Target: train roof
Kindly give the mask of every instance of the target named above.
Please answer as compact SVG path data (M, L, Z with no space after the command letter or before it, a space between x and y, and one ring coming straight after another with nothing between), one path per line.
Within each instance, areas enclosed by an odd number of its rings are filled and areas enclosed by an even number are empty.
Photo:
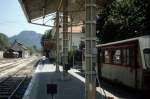
M128 39L124 40L123 40L112 42L101 44L97 44L96 47L101 47L109 45L113 45L117 44L124 43L132 41L134 41L138 40L142 38L150 38L150 35L144 35L146 36L142 36Z

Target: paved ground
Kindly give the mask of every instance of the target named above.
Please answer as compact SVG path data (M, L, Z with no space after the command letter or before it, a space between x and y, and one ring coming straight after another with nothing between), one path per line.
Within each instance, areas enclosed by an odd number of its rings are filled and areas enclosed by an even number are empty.
M62 67L60 66L59 68L61 72L57 73L55 71L55 65L48 62L47 61L44 65L40 64L36 68L34 76L28 88L28 89L25 94L23 99L52 99L51 96L52 95L47 94L47 87L46 89L47 84L49 84L53 83L58 85L58 93L56 94L54 99L84 99L85 97L85 78L82 76L78 74L81 72L75 69L72 69L68 71L69 73L69 78L71 79L63 80L62 71ZM104 96L105 95L108 97L112 97L115 99L144 99L140 97L137 96L141 96L136 94L134 92L133 96L132 93L126 91L111 85L111 84L104 83L102 84L101 82L102 86L100 87L96 87L97 94L96 92L97 99L105 99ZM104 84L106 85L103 85Z
M23 99L52 99L51 96L52 95L47 94L47 87L46 89L47 84L54 83L58 85L58 92L53 99L84 99L85 95L84 91L85 89L84 82L83 82L70 74L69 73L69 78L71 79L67 79L63 80L62 77L62 72L58 73L54 72L55 70L55 66L52 64L43 64L45 65L40 64L38 65L33 78L28 88L28 89L25 94ZM97 99L102 99L101 95L97 91ZM60 70L62 71L62 69L60 66Z

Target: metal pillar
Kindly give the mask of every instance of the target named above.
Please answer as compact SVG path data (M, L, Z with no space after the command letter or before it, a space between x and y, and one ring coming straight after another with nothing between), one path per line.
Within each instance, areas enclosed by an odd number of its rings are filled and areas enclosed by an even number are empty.
M145 18L146 16L145 26L145 33L143 34L149 35L150 33L150 9L149 11L150 7L150 0L145 0L146 14Z
M73 22L72 14L70 17L71 23L70 29L71 27L70 31L71 29L70 34L70 48L72 48L72 20Z
M67 65L68 63L68 0L63 0L63 66Z
M96 75L94 68L95 70L96 60L96 54L95 56L96 50L96 0L85 0L86 10L86 22L85 37L86 41L85 46L86 44L85 49L85 54L86 70L85 75L86 79L85 92L86 90L85 95L85 99L96 99L96 83L95 85L96 80L96 76L95 73Z
M59 53L59 12L57 10L56 15L56 35L57 41L56 39L57 44L57 48L56 53L57 57L56 55L56 72L59 72L59 56L60 58Z

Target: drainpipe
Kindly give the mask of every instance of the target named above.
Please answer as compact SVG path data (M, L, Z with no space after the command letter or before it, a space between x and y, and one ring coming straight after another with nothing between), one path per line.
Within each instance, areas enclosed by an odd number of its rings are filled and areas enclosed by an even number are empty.
M96 75L94 68L95 70L96 60L96 53L95 55L96 49L96 0L85 0L86 12L86 21L85 38L86 41L85 46L86 44L85 49L85 56L86 70L85 75L86 79L85 86L85 99L96 99L96 83L95 85L96 80L96 76L95 73Z

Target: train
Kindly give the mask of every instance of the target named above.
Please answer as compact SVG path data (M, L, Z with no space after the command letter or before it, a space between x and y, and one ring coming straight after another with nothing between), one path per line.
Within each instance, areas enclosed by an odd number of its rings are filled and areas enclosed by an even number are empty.
M146 36L142 36L128 39L124 40L118 41L102 44L98 44L96 45L97 49L97 59L99 75L102 79L105 79L115 83L123 85L139 90L150 90L150 35L144 35Z

